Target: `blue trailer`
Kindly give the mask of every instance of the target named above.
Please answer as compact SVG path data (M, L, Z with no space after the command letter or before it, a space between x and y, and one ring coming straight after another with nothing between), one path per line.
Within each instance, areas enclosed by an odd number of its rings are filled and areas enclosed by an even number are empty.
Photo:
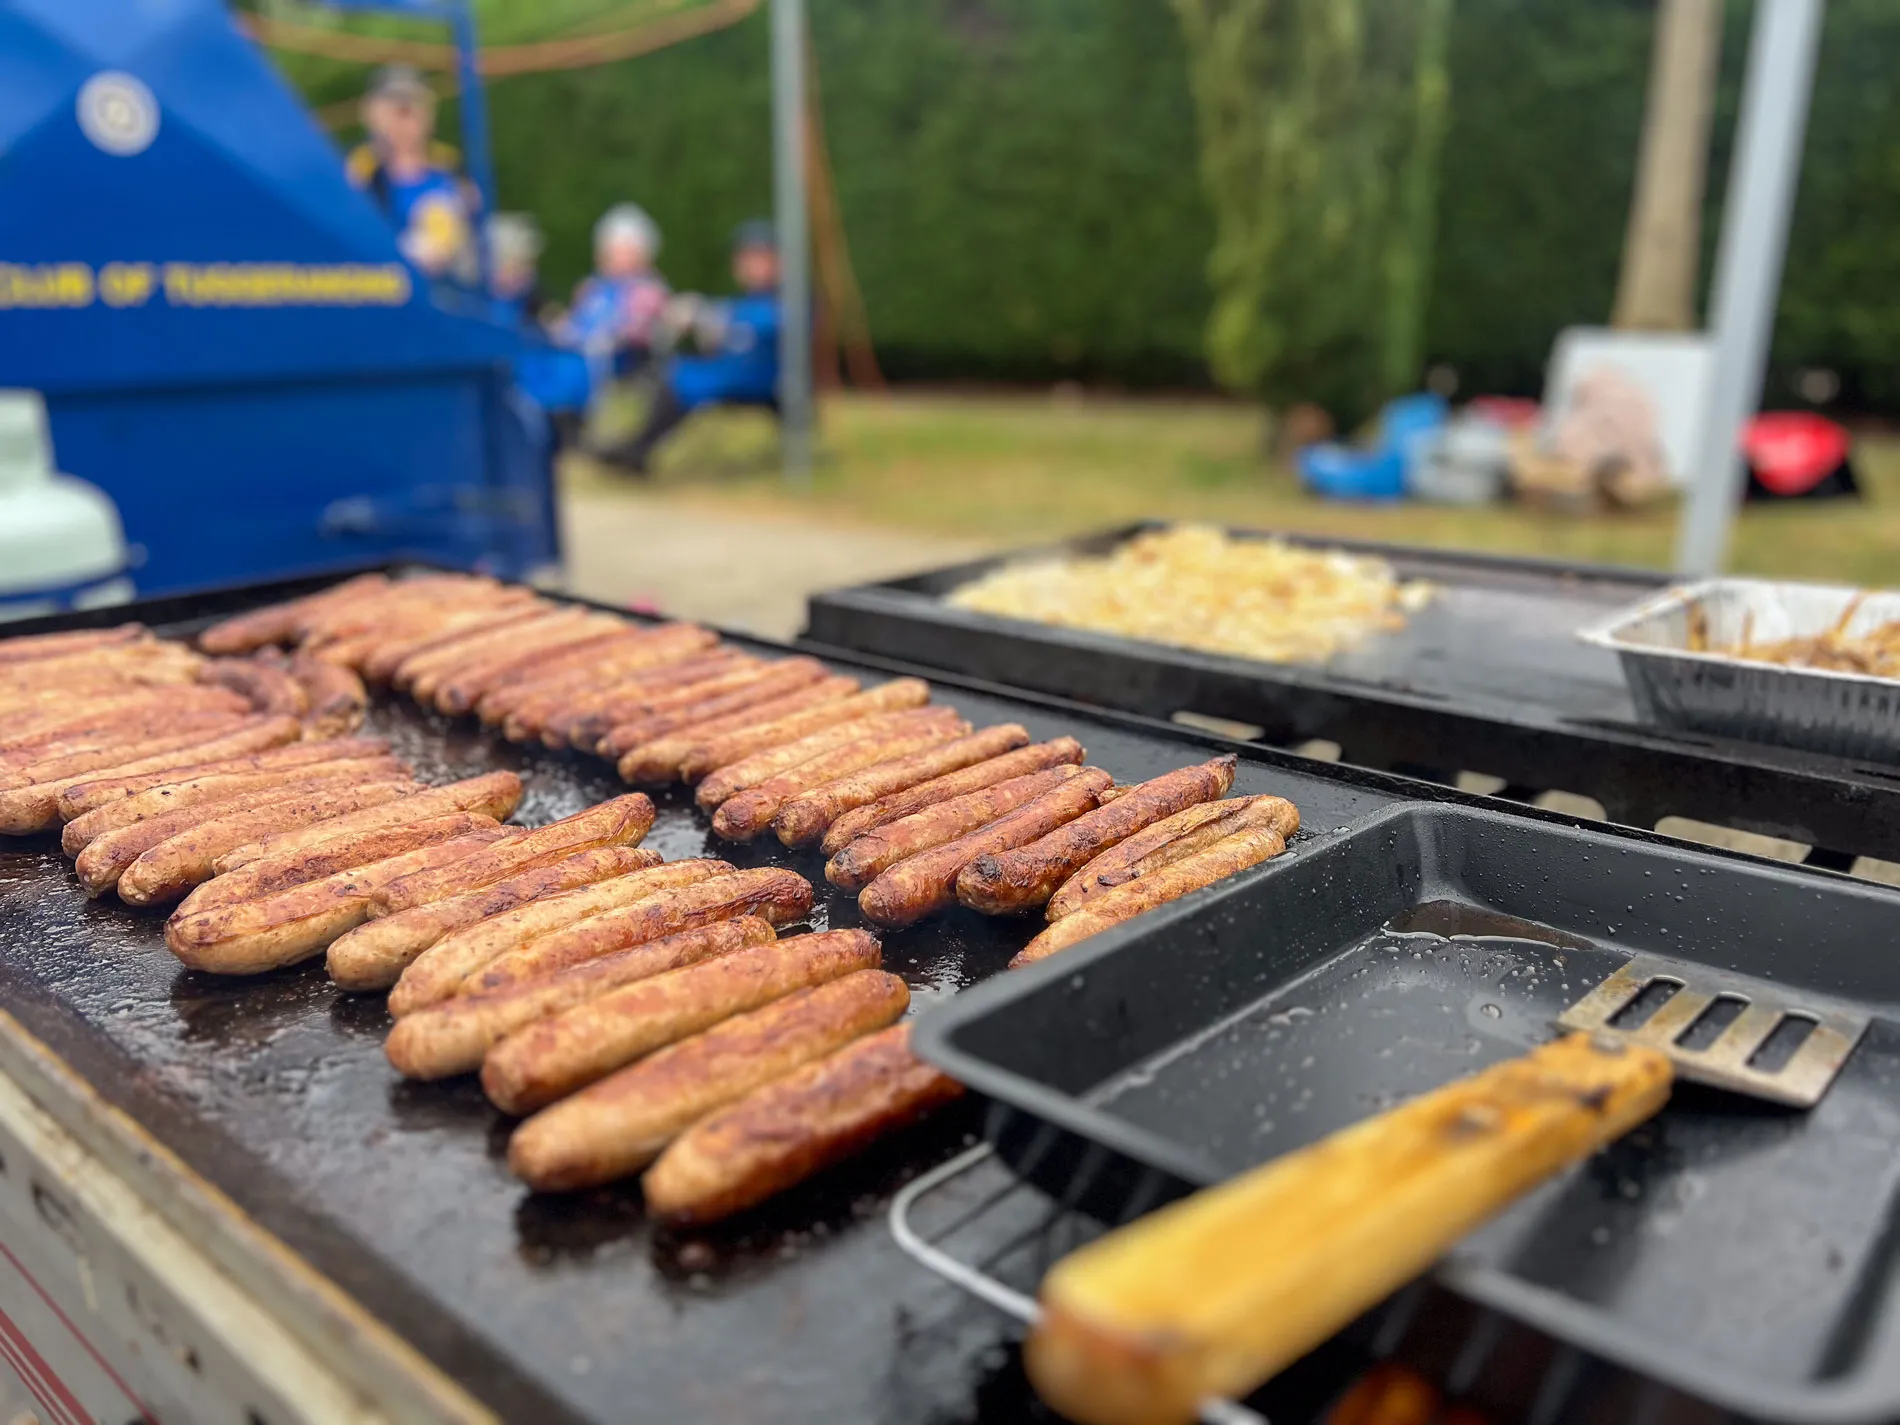
M403 262L384 218L346 181L339 153L218 0L0 0L0 385L43 391L60 468L108 492L143 563L133 573L142 594L315 571L404 556L530 578L558 560L548 421L511 378L528 339L490 319L474 299L435 289ZM394 6L460 18L464 53L473 41L462 0Z

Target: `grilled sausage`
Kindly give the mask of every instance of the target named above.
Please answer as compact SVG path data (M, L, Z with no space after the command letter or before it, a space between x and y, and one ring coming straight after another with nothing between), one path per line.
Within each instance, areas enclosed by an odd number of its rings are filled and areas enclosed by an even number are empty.
M940 742L970 730L952 707L919 707L906 712L878 712L823 728L805 736L753 753L707 775L692 798L705 811L711 811L739 795L796 769L803 771L817 761L819 772L846 765L853 760L853 749L866 749L879 742L920 732ZM741 811L739 826L753 820L751 811ZM772 798L773 816L784 798ZM750 835L772 823L769 816Z
M357 738L289 743L255 752L135 774L91 774L67 787L58 798L58 814L69 822L100 808L158 788L176 785L201 777L276 772L340 762L358 762L387 756L390 744L384 739ZM276 726L294 738L298 726L292 719L276 719Z
M375 909L379 914L405 910L478 889L513 875L551 864L586 848L636 845L653 823L656 808L644 794L635 793L609 800L450 866L418 874L387 886L376 898Z
M408 777L411 768L390 755L312 762L297 766L249 772L207 774L163 783L138 794L108 802L67 822L62 832L62 851L75 858L96 836L180 808L218 801L235 795L284 788L304 788L316 783L391 780Z
M392 878L473 853L515 832L499 827L431 845L378 862L367 864L260 899L172 918L166 924L166 945L189 968L224 974L256 974L306 959L367 918L370 896Z
M498 617L450 633L412 651L398 662L389 675L389 681L397 690L414 693L416 681L427 676L432 679L461 660L479 657L492 651L513 634L536 627L555 613L554 606L538 596L533 599L511 607ZM419 702L427 698L417 693Z
M520 617L524 609L538 605L538 597L530 590L515 588L513 598L497 598L468 602L458 606L424 611L422 616L386 633L382 640L361 658L360 671L366 679L379 683L389 683L400 664L407 658L430 651L506 620Z
M781 843L791 848L816 842L840 816L891 795L998 756L1028 743L1028 733L1021 725L1012 723L989 728L905 755L867 765L860 770L822 783L813 782L788 797L779 809L772 825Z
M372 573L363 575L301 599L273 605L229 618L206 629L197 637L198 646L207 653L222 655L249 653L266 645L288 643L293 639L297 619L307 610L360 594L385 590L391 585L386 575Z
M1083 907L1050 924L1009 962L1012 969L1036 962L1098 932L1275 856L1285 849L1285 840L1272 828L1257 828L1225 837L1205 849L1137 879L1100 893Z
M480 651L444 661L440 667L420 674L410 683L409 692L419 703L447 711L437 700L452 681L472 679L478 682L496 671L503 670L526 655L577 636L588 636L599 629L592 621L599 616L575 607L551 606L541 617L503 632Z
M827 857L834 857L860 835L951 799L1059 765L1082 763L1086 751L1073 738L1063 737L983 760L963 769L940 776L841 814L826 831L820 848Z
M570 720L562 733L572 745L595 749L611 734L615 744L629 748L691 726L755 707L820 682L830 675L818 660L802 656L767 664L753 660L709 680L661 691L638 688L602 699L593 711Z
M491 683L476 705L477 714L489 725L503 724L508 716L544 694L580 687L591 687L653 669L677 665L708 653L718 645L718 635L694 624L678 623L653 627L631 626L601 645L577 645Z
M1092 809L1111 780L1106 772L1089 767L984 827L900 862L877 877L859 894L859 907L873 923L890 927L906 926L954 902L956 880L963 867L978 856L1020 846Z
M975 858L958 876L956 896L965 905L987 914L1004 914L1041 907L1074 872L1103 851L1144 828L1189 806L1221 797L1232 784L1237 758L1230 753L1196 766L1179 769L1130 788L1106 804L1025 845Z
M0 666L10 667L17 664L77 654L91 654L101 649L137 642L150 641L153 636L148 628L139 623L127 623L112 628L80 630L45 634L10 637L0 641Z
M788 693L705 721L677 728L659 737L647 741L635 726L631 740L622 740L619 728L606 735L595 748L603 756L617 759L618 774L629 782L678 780L682 761L706 740L739 729L764 725L798 712L842 701L858 690L856 679L833 675L798 687Z
M173 733L127 745L31 764L20 772L21 784L0 791L0 832L19 834L44 830L57 821L61 796L71 788L94 777L124 774L135 768L150 772L166 765L190 765L204 758L275 746L297 736L298 725L289 719L261 719L240 724L227 732Z
M184 687L143 687L82 703L6 716L0 732L0 764L10 768L68 751L158 734L187 719L240 718L255 715L242 695L217 687L188 686Z
M657 852L614 845L573 852L552 863L516 873L496 883L452 897L374 918L330 945L325 962L331 979L346 991L388 990L419 955L449 934L541 898L657 866L662 861Z
M521 779L512 772L494 772L414 793L391 805L351 813L314 826L273 836L234 850L219 859L216 868L221 874L255 860L310 848L332 837L417 821L455 811L475 811L503 820L515 810L522 793Z
M1293 804L1277 796L1262 795L1201 803L1159 821L1096 856L1062 884L1045 909L1051 922L1083 907L1102 892L1183 859L1236 832L1266 827L1288 841L1299 828L1299 814Z
M459 996L400 1018L385 1043L390 1064L407 1077L431 1080L476 1070L493 1045L525 1025L634 982L775 939L776 929L759 917L741 917L655 940L506 990Z
M361 679L352 670L313 655L300 653L291 662L291 674L303 691L308 707L303 716L306 737L317 739L341 737L361 726L368 705L367 692Z
M900 1130L963 1093L962 1086L910 1052L908 1024L900 1024L858 1040L824 1058L760 1088L697 1123L672 1142L641 1180L650 1216L680 1225L714 1222L750 1208L862 1150L878 1138Z
M489 687L500 686L523 671L541 666L547 659L581 647L600 649L604 640L627 635L630 625L617 616L572 608L573 620L564 624L549 623L537 633L506 642L490 657L465 663L443 677L430 700L437 710L449 715L469 713Z
M269 801L246 809L233 800L208 804L203 809L210 814L148 848L124 868L115 886L121 899L131 905L155 905L179 899L197 885L214 877L215 860L230 850L275 832L319 823L362 807L383 805L415 790L419 784L406 780L303 783L272 789Z
M262 661L250 659L214 659L201 666L196 673L200 682L224 687L245 697L257 712L272 715L302 716L308 707L304 688L284 669Z
M330 838L316 848L260 859L206 881L192 890L173 914L181 916L270 895L353 868L478 831L495 829L498 824L492 817L472 812L452 812L413 823Z
M605 1183L642 1169L694 1122L754 1090L893 1022L908 1005L908 990L899 976L868 968L794 993L660 1050L534 1116L514 1131L509 1144L509 1167L536 1191L570 1190Z
M718 778L746 784L715 802L714 831L727 839L747 840L768 829L786 800L797 792L871 765L951 741L967 732L970 725L946 707L892 715L848 723L793 744L758 755L706 779L702 789Z
M805 988L878 966L880 954L875 936L860 929L799 936L733 952L622 987L529 1025L502 1040L488 1054L481 1069L484 1092L504 1112L523 1115L564 1096L645 1055L724 1020Z
M75 859L75 872L90 894L98 895L113 887L135 860L160 843L201 823L266 808L282 813L278 820L267 819L265 824L275 832L320 824L337 815L384 807L415 791L418 785L405 779L350 784L309 795L292 788L276 787L178 809L94 837Z
M920 708L929 701L930 685L918 678L901 678L833 702L827 703L768 722L717 736L699 744L680 761L680 775L691 783L758 753L806 738L814 733L878 715Z
M859 892L887 870L905 860L969 834L1083 774L1084 769L1065 763L988 786L932 805L880 827L853 840L826 864L826 877L833 885L848 891Z
M416 959L402 974L387 1000L390 1013L398 1018L460 993L472 976L500 957L536 939L606 911L636 904L664 891L732 874L735 869L723 861L700 859L662 865L529 903L445 936Z
M707 924L744 915L757 915L778 926L803 919L811 909L814 895L810 883L794 872L773 867L736 871L695 885L664 891L635 904L597 915L536 939L497 958L466 982L472 989L497 989L590 960L620 949Z
M522 741L538 737L546 745L557 748L572 745L591 752L620 720L610 710L624 706L632 717L644 716L651 705L664 701L667 708L694 703L736 686L763 667L759 660L734 649L716 647L686 661L660 665L615 678L604 685L573 686L559 691L547 691L521 703L504 724L504 732L511 740Z

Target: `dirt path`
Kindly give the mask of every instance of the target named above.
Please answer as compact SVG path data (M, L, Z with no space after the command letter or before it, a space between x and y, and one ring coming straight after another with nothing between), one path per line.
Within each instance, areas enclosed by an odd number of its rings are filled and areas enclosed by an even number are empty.
M569 585L578 594L610 602L637 605L771 637L788 638L804 628L805 597L813 591L909 573L978 556L989 550L983 542L861 527L840 528L824 520L731 513L639 491L617 491L607 494L571 490L563 495L562 516Z

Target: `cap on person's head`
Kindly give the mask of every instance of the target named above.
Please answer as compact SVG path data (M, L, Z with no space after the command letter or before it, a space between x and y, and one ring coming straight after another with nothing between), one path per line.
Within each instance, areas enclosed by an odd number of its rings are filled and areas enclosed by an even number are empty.
M485 230L491 260L498 264L510 262L534 262L544 249L544 237L535 218L529 213L499 212L486 219Z
M760 249L776 250L776 230L773 223L766 219L752 219L740 224L734 231L732 238L732 251L736 253L747 250Z
M365 94L365 99L387 99L418 104L433 104L436 96L416 67L405 64L395 63L380 67L373 74Z
M626 202L611 206L596 223L593 233L593 240L596 248L618 241L630 241L639 243L650 256L658 256L661 244L661 233L656 223L638 203Z

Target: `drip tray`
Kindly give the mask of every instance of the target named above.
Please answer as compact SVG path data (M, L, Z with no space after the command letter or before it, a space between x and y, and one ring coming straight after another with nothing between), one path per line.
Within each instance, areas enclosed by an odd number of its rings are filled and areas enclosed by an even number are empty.
M1824 1100L1805 1113L1682 1083L1659 1118L1510 1209L1457 1247L1445 1274L1463 1292L1609 1359L1732 1408L1783 1419L1890 1419L1900 1414L1900 1327L1890 1317L1896 1187L1900 1185L1900 954L1900 895L1861 883L1578 828L1531 824L1479 809L1403 808L1296 861L1274 865L963 996L919 1026L922 1052L992 1099L988 1130L1008 1163L1049 1192L1111 1222L1294 1149L1403 1100L1553 1038L1560 1013L1637 953L1743 974L1869 1010L1876 1019Z

